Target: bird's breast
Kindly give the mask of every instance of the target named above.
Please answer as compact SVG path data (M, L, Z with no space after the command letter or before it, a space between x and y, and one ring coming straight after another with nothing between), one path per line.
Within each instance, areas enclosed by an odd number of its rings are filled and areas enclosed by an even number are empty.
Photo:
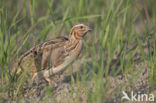
M82 41L80 39L78 42L73 45L74 46L69 48L73 48L69 51L68 52L68 47L66 52L70 53L69 54L65 59L65 61L70 62L71 62L80 54L82 47Z
M50 72L51 71L55 74L59 72L64 70L66 66L70 64L80 53L82 48L82 41L80 41L82 40L78 41L73 49L70 49L70 51L69 51L65 51L68 52L68 56L65 57L63 62L59 65L55 66L57 67L52 68L48 71L47 72ZM66 50L67 50L70 48L66 48ZM48 75L46 73L44 74Z

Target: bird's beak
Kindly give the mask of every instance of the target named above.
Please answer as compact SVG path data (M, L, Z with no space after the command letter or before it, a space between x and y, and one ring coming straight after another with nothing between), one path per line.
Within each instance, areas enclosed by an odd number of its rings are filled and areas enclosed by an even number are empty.
M91 29L89 26L88 31L92 31L92 27Z

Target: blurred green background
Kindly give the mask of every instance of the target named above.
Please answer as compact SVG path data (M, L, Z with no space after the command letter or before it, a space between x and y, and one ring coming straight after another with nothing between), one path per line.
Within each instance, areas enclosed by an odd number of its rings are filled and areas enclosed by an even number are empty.
M156 83L155 84L156 74L156 0L0 0L0 102L3 102L8 99L11 101L15 100L18 98L22 99L23 87L26 80L24 76L16 80L14 75L11 72L11 67L13 63L18 57L33 46L40 43L57 36L68 36L72 27L73 26L79 23L83 23L88 25L94 28L92 32L87 34L84 39L84 47L80 58L79 58L82 62L79 68L81 72L76 73L76 77L71 74L71 79L69 82L71 89L73 85L81 85L85 89L84 91L87 98L87 103L102 103L110 101L115 93L122 94L119 91L123 90L131 84L135 87L135 82L141 74L143 69L146 69L148 76L148 92L155 91ZM121 75L127 78L130 84L124 83L121 85L114 84L118 87L115 88L121 87L119 88L121 89L113 90L109 93L110 87L109 85L112 81L108 79L106 83L103 81L111 76L114 79ZM46 93L45 97L49 96L49 95L53 97L53 93ZM70 66L66 68L70 70L74 67ZM78 98L73 102L78 103ZM83 95L77 91L76 94ZM119 102L121 102L121 99L119 95ZM91 83L95 86L90 87ZM131 78L128 78L130 74ZM141 81L145 81L144 79ZM70 92L71 94L74 92ZM44 102L44 98L42 101ZM77 88L81 89L80 87Z

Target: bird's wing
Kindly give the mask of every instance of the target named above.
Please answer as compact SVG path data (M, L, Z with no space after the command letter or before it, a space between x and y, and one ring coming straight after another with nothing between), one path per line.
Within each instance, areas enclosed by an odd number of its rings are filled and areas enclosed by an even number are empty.
M20 66L20 70L19 73L21 70L22 69L26 67L27 64L28 66L28 62L31 63L30 69L34 69L31 71L36 72L42 70L40 69L45 69L44 67L47 59L50 53L57 48L58 48L64 45L65 42L68 41L68 38L64 37L57 37L56 39L52 39L45 42L37 45L32 48L25 53L21 56L20 57L18 60L18 65Z
M40 53L45 46L59 44L57 43L68 41L68 38L66 37L61 36L63 37L56 37L56 39L52 39L45 42L37 45L33 47L22 55L20 57L18 60L19 62L25 57L32 53L36 53L36 54Z
M66 52L65 48L64 47L66 44L68 40L69 39L64 39L63 41L55 42L55 44L49 45L48 43L43 46L42 51L42 59L41 63L42 67L41 66L42 71L44 69L48 69L52 67L55 67L64 62L64 58L68 55ZM58 38L61 39L63 38Z

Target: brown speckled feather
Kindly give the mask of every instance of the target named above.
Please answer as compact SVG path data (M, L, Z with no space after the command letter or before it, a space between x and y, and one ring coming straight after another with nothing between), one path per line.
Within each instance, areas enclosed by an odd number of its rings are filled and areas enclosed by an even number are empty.
M20 71L25 69L26 68L30 68L30 70L32 73L33 75L36 71L37 72L41 70L47 69L54 66L54 67L60 64L64 61L63 58L63 57L67 55L67 53L65 54L64 46L68 41L69 43L69 39L65 37L58 37L55 39L53 39L40 44L35 46L35 47L32 48L21 56L18 61L19 68L18 72L20 72Z
M18 60L17 65L12 68L17 68L17 74L18 74L25 70L29 70L28 73L30 73L33 75L39 75L35 73L37 73L42 74L38 76L45 75L48 77L51 74L50 71L57 73L61 71L77 57L80 53L82 46L82 42L81 38L91 29L89 27L83 24L78 24L71 29L71 34L70 32L69 38L63 37L58 37L54 39L49 40L45 42L35 46L21 56Z

